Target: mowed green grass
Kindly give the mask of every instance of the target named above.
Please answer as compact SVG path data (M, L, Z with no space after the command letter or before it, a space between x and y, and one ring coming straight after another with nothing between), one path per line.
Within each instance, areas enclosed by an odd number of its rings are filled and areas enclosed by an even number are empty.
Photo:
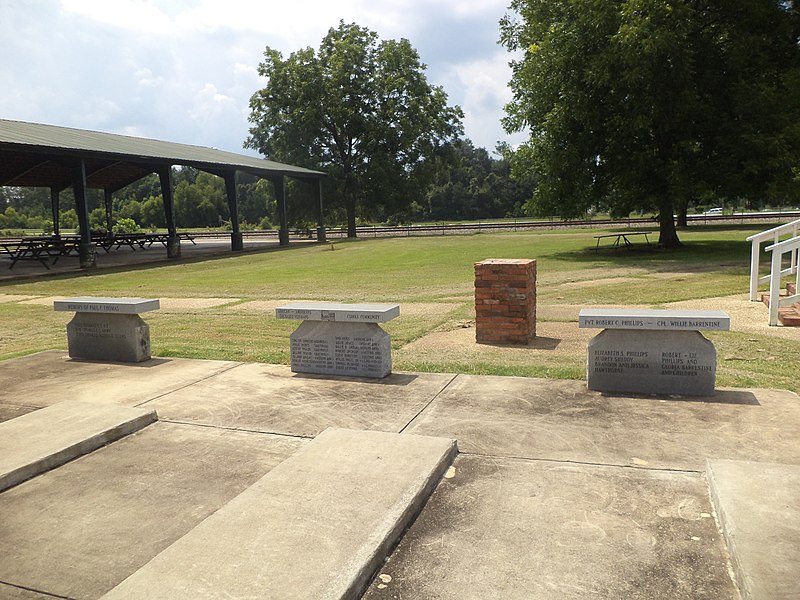
M353 302L395 302L415 308L386 325L396 350L432 332L450 331L473 319L474 263L487 258L536 258L538 306L551 304L586 306L605 304L659 305L674 301L710 298L747 292L749 265L747 236L768 227L694 227L680 233L685 247L675 251L614 252L605 247L596 253L594 236L605 232L597 229L336 241L332 244L297 245L274 251L246 253L195 262L179 262L115 272L105 271L0 284L0 295L97 296L221 299L219 306L155 312L148 314L154 355L288 363L288 338L296 322L275 320L265 303L295 299ZM729 365L720 362L718 384L775 387L797 390L793 375L800 367L800 340L770 340L769 336L721 334L714 337L720 356L748 356ZM397 352L395 369L577 378L584 377L585 350L566 357L539 353L533 361L506 355L467 361L456 352L418 359L411 352ZM66 346L65 325L71 315L53 312L52 305L4 302L0 304L0 359ZM747 351L748 347L780 348L780 356L769 358Z

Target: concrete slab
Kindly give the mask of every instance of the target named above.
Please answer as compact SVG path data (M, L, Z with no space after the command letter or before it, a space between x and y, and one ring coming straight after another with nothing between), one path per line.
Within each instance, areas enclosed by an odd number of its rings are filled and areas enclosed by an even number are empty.
M95 599L119 583L306 443L297 439L158 422L126 438L0 494L0 581L48 594L77 599Z
M773 464L739 461L714 460L708 462L707 474L712 497L733 561L734 569L744 600L783 600L796 599L800 593L800 467L795 465Z
M454 440L382 433L329 429L209 518L105 596L105 600L152 598L189 599L270 598L291 599L357 599L397 538L405 530L457 453Z
M181 388L240 364L236 362L181 359L175 358L155 358L139 363L111 363L76 360L70 359L65 351L49 351L0 362L0 403L4 402L37 407L49 406L67 399L98 403L136 405L161 395Z
M52 600L55 596L43 594L30 590L0 583L0 597L4 600Z
M617 396L588 391L585 382L544 380L540 379L459 375L407 429L409 433L457 438L461 452L504 456L699 471L704 470L706 458L744 459L800 465L800 399L791 392L772 390L718 390L714 397L697 399Z
M328 427L377 430L398 432L422 410L455 376L444 374L411 374L395 373L381 380L349 378L292 373L287 366L252 363L241 365L150 402L146 406L156 409L162 419L293 435L315 436Z
M456 459L454 477L444 480L365 594L364 600L423 598L450 600L501 598L505 600L584 600L588 598L624 598L628 600L738 600L737 592L728 572L725 547L714 521L704 481L700 474L695 474L461 455Z
M21 406L0 402L0 423L34 411L39 409L35 408L37 407Z
M66 401L18 417L0 424L0 491L54 468L141 429L158 420L154 410L70 401Z

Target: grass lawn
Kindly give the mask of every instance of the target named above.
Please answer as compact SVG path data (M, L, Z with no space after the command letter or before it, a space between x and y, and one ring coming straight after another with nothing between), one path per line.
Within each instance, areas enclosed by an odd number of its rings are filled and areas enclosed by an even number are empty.
M0 359L66 346L65 324L72 315L53 311L52 302L24 303L17 301L19 295L38 297L96 295L147 297L181 300L148 315L154 355L288 363L288 336L297 323L274 320L272 309L277 302L296 299L401 303L401 317L387 324L395 350L395 369L577 378L584 377L585 342L571 349L565 342L557 352L545 342L533 349L479 347L469 335L469 322L473 317L473 263L486 258L537 258L537 302L541 329L568 332L578 327L573 313L581 306L631 304L657 307L669 302L705 299L746 293L748 287L749 247L744 237L764 229L738 226L694 226L680 234L685 246L677 251L595 252L595 236L603 229L337 241L322 245L298 245L275 251L247 253L197 262L183 262L114 272L106 271L0 284ZM713 334L719 355L718 384L785 388L797 391L794 375L800 367L800 329L796 339L773 339L769 332ZM426 347L426 339L450 338L451 347ZM213 304L191 301L214 298Z

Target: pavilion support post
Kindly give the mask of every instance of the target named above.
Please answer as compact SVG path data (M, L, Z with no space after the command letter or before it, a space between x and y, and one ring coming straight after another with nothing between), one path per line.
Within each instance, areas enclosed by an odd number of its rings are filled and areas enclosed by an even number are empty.
M86 174L85 163L82 158L72 169L72 181L80 232L79 251L79 258L80 268L85 269L96 268L96 250L92 240L89 223L88 212Z
M157 172L160 182L168 233L167 246L167 254L168 258L179 258L181 254L180 240L177 234L174 212L174 204L171 165L160 166Z
M112 211L113 203L112 196L112 191L108 188L104 188L104 203L106 219L106 236L110 238L113 234Z
M317 179L316 181L312 181L312 185L314 200L314 207L316 215L317 225L316 237L318 242L326 242L326 236L323 212L322 189L322 179Z
M289 236L286 205L285 180L284 176L278 176L272 179L274 186L279 223L279 245L284 246L289 244Z
M50 188L53 231L53 235L56 237L60 237L60 194L59 189L55 187Z
M232 251L241 251L244 249L243 242L243 236L240 229L238 207L238 203L236 195L235 171L225 173L223 177L225 184L230 216L231 226L231 245Z

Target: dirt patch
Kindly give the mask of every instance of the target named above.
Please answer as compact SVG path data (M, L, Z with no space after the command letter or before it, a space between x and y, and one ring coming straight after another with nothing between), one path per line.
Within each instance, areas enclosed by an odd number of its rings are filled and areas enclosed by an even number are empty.
M259 313L273 313L277 307L292 302L298 302L303 300L293 299L280 299L278 300L259 300L249 301L227 307L226 310L236 312Z
M400 303L401 316L439 316L444 315L461 306L461 304L451 303L405 303ZM257 300L242 303L227 308L229 310L239 312L274 313L276 308L290 302L297 302L301 300Z
M404 346L397 351L397 357L418 360L486 361L501 364L523 364L547 357L571 356L585 356L588 341L598 333L597 329L579 329L577 324L579 312L584 305L545 304L537 306L537 340L529 346L497 346L478 344L475 340L474 322L462 322L461 326L450 330L433 332ZM723 310L731 316L731 331L771 336L800 341L800 328L782 327L770 327L767 322L767 307L759 302L750 302L747 294L677 302L664 305L667 309ZM642 305L604 305L605 308L650 308Z
M33 297L32 299L21 301L18 303L28 305L33 305L52 306L54 301L63 300L68 297L62 296L52 296L48 297Z
M239 299L233 298L160 298L160 304L162 312L183 312L195 310L199 310L213 308L237 301Z
M161 311L168 313L182 312L212 308L237 301L237 298L160 298L160 303ZM29 300L21 301L20 304L28 304L48 306L52 306L54 301L63 300L69 297L61 296L52 296L48 297L35 297Z
M539 304L536 309L537 319L537 326L542 320L553 321L569 321L577 323L579 312L582 308L587 308L589 305L553 304ZM629 307L628 305L615 305L605 304L601 308L624 308ZM592 308L600 308L602 306L592 306Z
M586 280L587 270L556 270L554 271L543 271L537 272L537 280L540 284L544 284L550 286L557 286L587 282L595 283L599 280ZM616 268L612 271L618 276L610 280L622 280L626 278L636 278L647 275L652 272L642 268L635 267L623 268Z
M6 303L21 302L36 298L38 296L28 295L20 295L4 294L0 294L0 303Z
M413 316L417 317L432 316L439 316L444 315L459 307L463 304L449 303L401 303L401 316Z
M580 288L593 287L599 285L613 284L632 283L641 282L641 279L629 277L617 277L613 278L607 278L569 282L561 283L558 287L569 288Z
M665 308L673 309L684 308L708 310L723 310L731 316L731 330L739 332L752 333L800 341L800 328L779 326L769 327L768 322L768 308L762 302L749 302L749 295L745 293L732 296L683 301L666 304Z
M395 351L398 359L407 358L415 360L424 360L429 357L438 361L446 360L461 361L482 361L514 364L535 362L537 358L550 357L579 356L585 353L586 345L591 338L597 334L596 330L578 329L577 323L541 322L537 324L537 339L529 346L505 346L482 344L476 343L474 326L467 326L447 331L434 332L410 343Z

